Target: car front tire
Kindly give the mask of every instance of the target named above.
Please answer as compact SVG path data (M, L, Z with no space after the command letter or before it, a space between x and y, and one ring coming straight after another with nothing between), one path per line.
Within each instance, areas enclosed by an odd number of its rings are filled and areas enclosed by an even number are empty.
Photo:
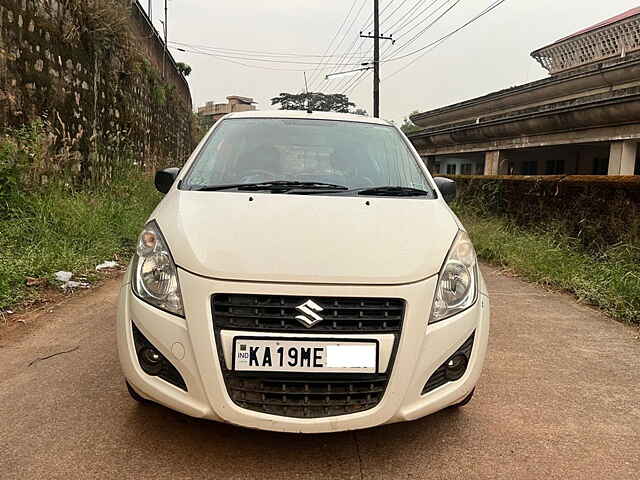
M449 407L449 408L454 409L456 409L464 406L468 404L472 399L475 392L475 387L462 401Z
M147 405L151 403L153 403L152 402L144 398L137 393L129 383L128 381L125 381L128 392L132 398L142 405Z

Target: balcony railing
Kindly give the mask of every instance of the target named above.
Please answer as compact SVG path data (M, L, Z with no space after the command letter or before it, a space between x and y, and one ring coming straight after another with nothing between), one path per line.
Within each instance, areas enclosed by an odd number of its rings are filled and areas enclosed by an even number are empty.
M588 32L567 39L535 51L531 55L546 69L553 75L562 72L586 65L603 61L612 58L625 56L629 53L640 50L640 14L622 21Z

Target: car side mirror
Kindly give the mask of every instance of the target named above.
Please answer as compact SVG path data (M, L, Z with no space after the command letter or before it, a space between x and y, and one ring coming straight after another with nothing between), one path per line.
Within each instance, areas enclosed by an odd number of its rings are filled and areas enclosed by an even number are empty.
M443 177L435 177L434 180L438 188L444 199L447 203L451 203L456 197L457 189L455 181L451 179Z
M178 175L181 169L174 167L157 171L155 175L155 186L158 191L165 194L170 190Z

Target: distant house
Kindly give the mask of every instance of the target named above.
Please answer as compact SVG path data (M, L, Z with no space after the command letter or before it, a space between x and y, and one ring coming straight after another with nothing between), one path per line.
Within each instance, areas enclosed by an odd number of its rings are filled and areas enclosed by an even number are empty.
M215 103L212 101L207 102L204 106L198 108L198 117L201 125L206 129L210 128L215 122L225 115L234 112L256 110L254 99L249 97L235 96L227 96L228 103Z
M437 173L463 174L470 173L526 175L577 174L631 175L640 173L637 144L640 140L640 8L636 8L563 38L530 54L551 74L548 78L493 93L474 99L413 115L411 119L421 130L411 134L410 138L431 169Z

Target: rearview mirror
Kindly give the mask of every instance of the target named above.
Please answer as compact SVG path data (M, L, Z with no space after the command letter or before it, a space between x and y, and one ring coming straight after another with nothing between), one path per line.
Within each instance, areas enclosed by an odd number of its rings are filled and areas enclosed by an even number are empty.
M155 175L155 186L158 191L165 194L170 190L172 186L180 171L180 168L173 167L157 171Z
M444 199L447 203L451 203L455 199L456 195L457 189L455 181L448 178L442 177L435 177L434 180L438 188Z

